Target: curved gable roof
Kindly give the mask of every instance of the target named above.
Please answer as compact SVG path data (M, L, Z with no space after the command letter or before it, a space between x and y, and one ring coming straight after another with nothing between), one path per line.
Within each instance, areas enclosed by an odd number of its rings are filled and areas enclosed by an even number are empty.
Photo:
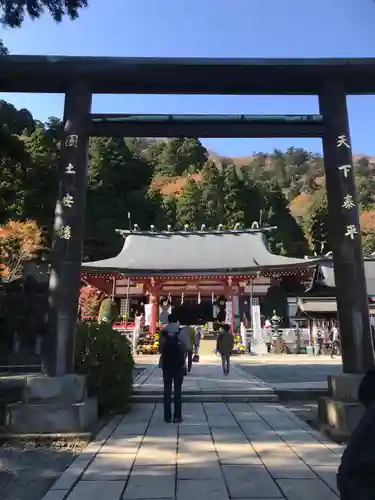
M319 259L303 259L274 255L269 252L263 232L248 233L250 232L234 232L192 233L140 233L134 232L127 236L122 250L117 257L94 262L82 263L82 270L87 271L91 270L111 272L115 271L130 275L148 275L167 274L171 275L202 274L237 274L250 271L254 272L266 269L277 269L295 267L306 267L317 265Z

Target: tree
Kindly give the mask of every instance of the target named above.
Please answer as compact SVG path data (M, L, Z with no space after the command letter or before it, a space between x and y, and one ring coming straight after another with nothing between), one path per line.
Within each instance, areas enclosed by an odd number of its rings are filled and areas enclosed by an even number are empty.
M22 219L24 212L24 193L27 186L26 175L26 171L32 161L26 150L24 140L35 128L35 123L30 112L24 109L18 110L12 105L4 101L0 101L0 224L5 222L10 219Z
M8 50L4 45L2 40L0 38L0 56L4 55L8 55L9 51Z
M84 260L97 260L113 256L121 250L123 241L114 230L118 228L128 228L130 212L132 224L136 223L143 229L148 229L152 224L161 229L170 225L174 228L185 224L198 229L204 224L211 229L221 224L231 229L238 223L249 228L254 220L258 221L262 210L262 222L279 228L268 238L272 252L293 256L304 256L308 250L305 234L312 248L318 253L329 251L328 236L328 210L324 192L323 161L322 156L290 147L286 153L276 150L272 156L261 153L235 161L216 156L207 159L207 152L199 140L181 138L166 140L139 138L92 138L89 147L89 172L84 249ZM0 225L5 225L9 220L18 221L34 220L41 229L47 243L51 240L53 215L56 198L60 160L61 121L53 116L45 123L35 120L27 109L18 109L4 101L0 101ZM371 217L375 203L375 183L371 180L375 175L375 165L364 157L358 161L362 165L357 174L357 196L361 212L363 243L367 253L375 251L373 228L365 224ZM175 178L163 179L159 172L165 167ZM284 171L290 185L280 182Z
M223 161L222 168L223 176L224 218L223 223L228 227L233 228L237 223L244 226L245 222L245 207L243 203L244 195L243 197L244 185L243 181L239 177L235 165Z
M202 192L199 184L190 178L184 187L180 196L178 197L176 207L176 222L181 227L187 225L192 229L199 229L202 224L205 223L204 212L202 205Z
M43 124L39 123L31 135L24 138L25 151L28 156L29 160L24 162L25 185L19 191L24 193L22 195L24 214L36 221L39 226L46 228L47 232L51 235L53 225L54 211L56 203L58 183L58 169L60 162L60 145L55 139L55 132Z
M363 251L365 255L370 255L375 252L375 210L372 210L363 212L360 216L360 221L362 237L363 247Z
M179 176L188 172L190 173L199 172L207 159L207 151L198 139L192 138L173 138L157 145L153 148L152 153L155 166L155 173L165 176Z
M2 280L9 283L18 279L23 275L23 264L26 260L30 260L34 256L36 252L42 248L42 236L41 231L35 221L29 220L25 222L10 221L5 225L0 228L0 260L2 264L1 275Z
M112 256L120 250L122 241L115 233L115 229L128 227L128 213L130 213L132 222L144 228L155 222L152 207L155 208L154 200L146 197L151 179L152 169L148 162L130 150L123 138L94 138L90 144L90 151L89 182L87 194L86 236L89 240L85 246L84 251L86 258L93 259Z
M209 160L205 164L202 170L201 175L202 203L205 213L205 222L208 227L213 228L217 228L218 225L224 223L224 179L216 165L213 161Z
M166 226L170 225L173 228L176 222L177 218L177 200L175 196L171 195L162 198L161 208L163 216L164 221Z
M277 227L277 231L272 232L269 236L268 241L271 251L275 253L298 257L302 257L308 253L308 244L301 228L291 214L289 209L287 200L280 187L273 183L266 189L265 194L266 206L265 221L268 225Z
M79 304L80 308L81 318L92 318L97 319L98 314L99 312L100 306L104 298L104 294L95 288L90 285L82 287L80 291L79 300Z
M329 252L331 249L329 239L329 229L328 206L327 198L325 191L321 190L314 195L309 211L308 209L307 226L307 232L310 236L310 242L313 249L318 255Z
M78 17L80 9L88 6L88 0L0 0L0 23L11 28L16 28L21 26L27 14L33 20L40 18L46 11L50 14L55 22L61 22L64 16L68 16L72 21ZM8 51L0 38L0 55L7 55Z
M288 180L286 174L286 160L284 155L282 151L275 149L272 155L271 154L272 169L274 172L274 179L279 185L283 187L288 184Z
M363 177L357 175L357 189L356 191L358 204L361 209L368 210L373 204L375 200L375 182L373 178L373 174L370 174Z
M68 16L72 21L78 17L80 9L88 6L88 0L0 0L0 12L2 24L13 28L21 26L27 14L32 20L40 18L46 11L50 14L55 22L61 22L64 16Z

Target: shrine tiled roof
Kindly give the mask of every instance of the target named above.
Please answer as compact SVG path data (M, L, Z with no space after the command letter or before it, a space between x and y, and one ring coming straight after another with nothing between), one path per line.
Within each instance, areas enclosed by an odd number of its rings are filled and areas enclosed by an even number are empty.
M367 291L368 296L375 296L375 258L365 257L364 262L366 279ZM335 281L333 263L332 259L328 260L321 267L321 269L324 279L323 283L328 287L335 287Z
M298 306L297 313L301 312L311 317L325 317L329 315L337 315L337 303L335 297L322 297L318 296L314 297L302 297L298 299ZM375 304L369 304L370 315L375 315Z
M321 263L319 258L293 258L273 254L268 250L265 236L262 231L252 231L238 231L186 232L130 232L126 237L122 251L115 257L99 261L82 263L82 272L94 271L101 272L119 272L125 275L140 275L144 276L201 274L210 275L239 275L244 273L284 269L313 267Z

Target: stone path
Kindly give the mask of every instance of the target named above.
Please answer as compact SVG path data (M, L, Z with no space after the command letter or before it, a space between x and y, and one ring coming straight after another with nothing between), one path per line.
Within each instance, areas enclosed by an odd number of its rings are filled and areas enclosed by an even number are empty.
M318 498L329 500L338 498L335 488L335 474L343 447L332 443L306 425L282 406L273 404L215 403L188 403L184 408L184 422L179 425L163 423L162 405L141 404L135 405L132 411L123 417L115 417L100 433L58 480L43 500L111 500L162 499L191 500L266 499L310 500Z
M210 393L224 393L235 392L242 393L250 391L259 392L266 390L273 392L270 388L269 385L247 373L235 364L232 364L230 375L224 377L221 366L221 361L219 357L208 356L203 358L201 363L193 365L192 370L184 380L183 389L185 393L191 392ZM156 365L147 370L134 384L134 390L137 392L158 392L162 394L163 389L162 370Z
M342 373L342 365L341 358L332 359L328 356L282 355L270 355L268 356L260 357L241 358L241 365L248 373L261 379L273 387L278 389L291 387L291 384L296 384L296 387L310 386L311 387L327 387L327 375L337 375Z
M136 403L131 412L123 416L117 416L107 425L57 481L42 500L209 500L250 499L327 500L337 499L335 475L343 449L315 431L279 403L205 402L204 395L213 390L226 391L262 388L262 383L235 367L229 377L223 377L217 360L206 361L195 366L184 382L185 390L193 390L202 393L202 402L188 402L183 405L184 423L177 425L164 423L162 404ZM160 369L151 366L148 372L137 383L138 389L162 391Z

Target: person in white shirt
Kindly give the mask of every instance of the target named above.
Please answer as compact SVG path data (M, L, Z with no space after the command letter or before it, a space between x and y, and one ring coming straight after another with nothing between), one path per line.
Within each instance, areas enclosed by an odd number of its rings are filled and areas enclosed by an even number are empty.
M337 327L334 323L333 325L330 332L331 352L331 358L334 358L335 355L337 355L337 353L339 345L339 332Z

